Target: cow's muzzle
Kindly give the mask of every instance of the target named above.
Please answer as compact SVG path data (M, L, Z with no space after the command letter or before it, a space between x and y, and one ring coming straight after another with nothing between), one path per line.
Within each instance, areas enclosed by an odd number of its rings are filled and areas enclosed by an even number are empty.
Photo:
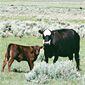
M47 41L43 41L43 44L50 45L51 40Z

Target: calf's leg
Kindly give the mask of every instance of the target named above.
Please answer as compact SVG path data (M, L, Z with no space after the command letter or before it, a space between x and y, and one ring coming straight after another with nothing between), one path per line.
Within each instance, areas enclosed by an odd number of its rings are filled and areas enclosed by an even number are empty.
M8 71L10 72L11 71L10 68L14 60L15 59L11 58L10 59L8 63Z
M4 72L4 69L8 61L7 56L7 52L5 55L5 58L3 62L2 68L2 72Z
M6 58L5 58L3 62L2 68L2 72L4 72L4 69L7 63L8 62Z
M28 62L30 69L31 71L33 68L34 64L30 59Z

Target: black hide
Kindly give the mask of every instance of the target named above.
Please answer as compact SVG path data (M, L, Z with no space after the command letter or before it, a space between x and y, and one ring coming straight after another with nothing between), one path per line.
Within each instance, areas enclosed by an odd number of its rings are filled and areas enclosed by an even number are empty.
M51 58L53 55L54 57L53 63L55 63L58 59L59 56L66 57L70 58L69 59L69 60L73 60L73 53L75 56L76 66L79 71L80 69L79 65L80 66L79 49L80 51L80 37L77 32L71 29L63 29L59 30L55 30L51 31L51 35L49 36L51 39L51 40L50 44L46 43L48 44L44 44L44 52L45 56L45 60L48 64L48 58ZM42 34L44 38L43 38L45 42L45 35L44 37L43 32L45 31L39 30L40 31L38 32Z

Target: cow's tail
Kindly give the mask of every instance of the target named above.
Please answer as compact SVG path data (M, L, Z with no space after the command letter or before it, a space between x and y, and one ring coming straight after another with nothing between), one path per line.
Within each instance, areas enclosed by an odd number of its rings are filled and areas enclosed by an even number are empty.
M7 50L7 62L9 60L10 56L10 50L11 44L9 44Z

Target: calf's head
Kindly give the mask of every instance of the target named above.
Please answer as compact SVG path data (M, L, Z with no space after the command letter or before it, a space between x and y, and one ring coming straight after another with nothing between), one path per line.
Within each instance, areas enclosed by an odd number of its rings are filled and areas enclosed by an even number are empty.
M39 33L42 34L43 38L44 39L43 44L48 45L50 45L51 39L51 31L47 29L46 30L42 31L44 30L39 30Z
M42 46L32 46L34 53L36 57L39 55L41 47L42 48L44 47Z

